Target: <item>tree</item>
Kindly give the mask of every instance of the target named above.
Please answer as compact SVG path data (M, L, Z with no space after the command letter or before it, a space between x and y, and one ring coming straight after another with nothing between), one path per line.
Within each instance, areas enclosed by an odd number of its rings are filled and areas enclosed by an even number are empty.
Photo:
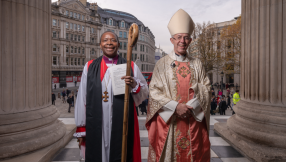
M238 17L236 22L234 24L224 27L221 32L221 38L220 38L225 44L224 53L226 54L225 59L225 65L223 70L227 73L239 73L240 62L241 46L241 17Z
M204 22L202 24L198 23L197 23L192 36L193 40L191 44L188 49L189 55L193 57L195 57L201 60L202 64L205 69L206 73L211 72L209 71L215 70L220 71L224 64L223 63L223 59L222 54L223 50L221 50L221 40L220 42L217 36L218 29L217 28L216 29L214 24Z

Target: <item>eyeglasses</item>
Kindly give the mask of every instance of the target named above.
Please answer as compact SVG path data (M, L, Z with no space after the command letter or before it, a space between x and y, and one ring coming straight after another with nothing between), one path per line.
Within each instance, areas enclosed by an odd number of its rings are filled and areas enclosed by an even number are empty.
M174 38L176 37L171 37L174 39L177 41L183 40L182 39L182 38L186 41L190 41L192 39L190 37L186 36L187 37L177 36L179 37Z

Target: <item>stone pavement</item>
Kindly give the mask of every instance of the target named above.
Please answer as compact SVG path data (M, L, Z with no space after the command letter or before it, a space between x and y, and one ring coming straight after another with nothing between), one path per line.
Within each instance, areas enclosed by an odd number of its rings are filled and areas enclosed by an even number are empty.
M236 150L226 141L213 131L214 126L213 125L218 122L226 122L233 112L230 109L226 110L226 115L212 115L210 119L210 131L211 153L211 158L212 156L211 162L250 162ZM65 147L59 151L53 159L52 162L85 162L81 158L79 154L79 150L76 138L73 138ZM141 144L141 148L142 162L147 162L148 150L149 141L148 140L148 133L145 127L146 114L142 116L140 112L139 120L139 124ZM74 108L73 106L70 113L68 113L68 104L63 102L57 98L56 103L57 107L61 113L60 120L66 124L74 124Z

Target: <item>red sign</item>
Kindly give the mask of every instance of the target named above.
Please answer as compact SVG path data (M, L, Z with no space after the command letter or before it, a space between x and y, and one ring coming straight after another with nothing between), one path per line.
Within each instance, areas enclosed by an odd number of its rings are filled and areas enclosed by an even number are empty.
M66 82L73 82L73 77L71 76L67 76L66 78Z
M77 82L81 82L81 76L77 76Z
M54 83L59 83L59 77L52 77L53 84Z

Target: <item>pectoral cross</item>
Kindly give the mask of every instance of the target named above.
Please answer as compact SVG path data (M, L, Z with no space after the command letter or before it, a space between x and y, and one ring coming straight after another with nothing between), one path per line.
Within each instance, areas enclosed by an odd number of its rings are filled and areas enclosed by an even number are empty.
M107 95L109 93L106 91L103 93L106 95L102 95L102 97L104 100L102 101L107 102L109 101L106 99L110 97Z

